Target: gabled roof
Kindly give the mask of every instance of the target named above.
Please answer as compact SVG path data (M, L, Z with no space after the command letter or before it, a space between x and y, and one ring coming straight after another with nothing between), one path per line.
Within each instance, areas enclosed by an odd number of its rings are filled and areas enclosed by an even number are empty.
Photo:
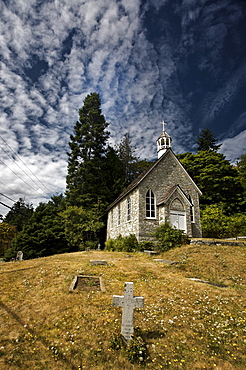
M161 157L154 162L133 181L116 199L107 209L108 212L112 207L113 207L122 199L139 185L150 172L166 157L168 153L170 153L177 163L183 170L186 174L200 195L203 193L201 191L192 179L188 173L177 158L173 152L170 148L166 150L166 151Z
M164 196L161 200L157 205L158 206L162 204L165 204L171 197L175 192L176 191L178 191L181 195L184 200L190 205L188 206L192 206L192 204L191 202L179 185L174 185L176 186L171 187L167 193Z

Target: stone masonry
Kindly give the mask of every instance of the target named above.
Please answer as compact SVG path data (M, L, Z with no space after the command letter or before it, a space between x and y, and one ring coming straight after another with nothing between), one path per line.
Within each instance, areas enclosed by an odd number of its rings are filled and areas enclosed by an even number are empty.
M186 233L191 237L201 237L199 199L200 191L174 154L170 148L155 162L151 165L149 169L139 176L113 203L108 210L107 239L113 239L120 235L125 236L131 234L135 234L138 240L152 240L150 234L158 226L166 220L170 220L170 214L175 212L182 214L185 220L186 228ZM146 193L150 188L155 195L156 213L156 218L146 218ZM129 217L129 201L130 203L130 220Z

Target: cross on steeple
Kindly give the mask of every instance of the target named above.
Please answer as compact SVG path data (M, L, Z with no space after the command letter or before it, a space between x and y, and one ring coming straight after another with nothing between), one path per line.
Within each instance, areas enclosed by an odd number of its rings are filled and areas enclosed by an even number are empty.
M164 122L164 119L161 123L163 126L163 130L161 134L157 140L157 148L158 158L160 158L167 150L167 149L171 148L171 144L172 140L168 133L165 130L165 125L168 124Z
M165 126L166 122L165 124L164 119L161 123L163 126L163 132L165 132Z

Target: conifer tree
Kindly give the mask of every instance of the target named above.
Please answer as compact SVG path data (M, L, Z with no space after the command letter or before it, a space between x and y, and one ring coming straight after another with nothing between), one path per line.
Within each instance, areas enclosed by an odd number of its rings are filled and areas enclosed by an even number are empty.
M219 203L224 205L224 210L229 214L240 211L242 206L243 189L239 179L238 172L230 163L223 154L215 152L211 150L200 151L196 154L189 153L185 153L177 156L182 164L201 190L203 194L200 199L200 204L202 208L208 205L219 204Z
M213 132L209 129L207 128L202 130L200 136L198 136L196 142L198 146L197 149L199 151L204 151L211 150L215 152L217 152L221 146L221 144L216 144L218 141L214 136Z
M22 229L13 241L11 247L5 251L5 260L8 260L16 256L17 251L21 250L24 254L24 259L42 257L58 253L65 253L71 251L75 251L68 246L65 236L65 229L63 220L60 214L65 209L63 195L57 195L52 197L48 203L40 203Z
M237 166L239 174L239 176L241 183L245 190L246 192L246 153L242 155L241 156L237 162Z
M147 168L148 168L151 162L149 162L144 159L145 160L140 160L138 156L136 156L136 148L132 143L131 137L129 133L125 134L119 145L118 145L116 149L118 153L118 156L121 162L123 167L124 179L124 185L127 186L142 172Z
M11 209L6 215L4 218L4 222L8 223L8 224L16 226L17 230L17 231L21 231L32 215L34 211L33 209L33 205L31 204L26 203L24 199L23 198L19 198L19 200L13 204L12 208Z
M100 201L104 201L105 195L105 190L103 186L100 186L103 175L103 167L105 159L106 145L110 133L106 129L108 124L101 112L101 101L98 93L91 93L85 98L83 107L79 111L79 118L74 127L74 135L71 135L69 144L70 148L70 153L68 153L68 169L66 194L67 198L67 204L70 206L81 206L85 208L89 208Z

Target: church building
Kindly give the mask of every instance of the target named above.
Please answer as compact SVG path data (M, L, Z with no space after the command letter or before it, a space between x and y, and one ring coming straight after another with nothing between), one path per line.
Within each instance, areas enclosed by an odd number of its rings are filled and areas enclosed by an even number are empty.
M199 201L199 197L202 193L174 154L171 148L172 139L165 130L164 122L163 125L163 130L157 141L157 147L158 159L146 170L137 177L120 195L108 208L107 233L107 239L114 239L121 235L124 237L134 233L138 241L148 240L152 240L151 233L161 224L165 222L169 222L171 226L182 230L190 237L201 237L201 231Z

